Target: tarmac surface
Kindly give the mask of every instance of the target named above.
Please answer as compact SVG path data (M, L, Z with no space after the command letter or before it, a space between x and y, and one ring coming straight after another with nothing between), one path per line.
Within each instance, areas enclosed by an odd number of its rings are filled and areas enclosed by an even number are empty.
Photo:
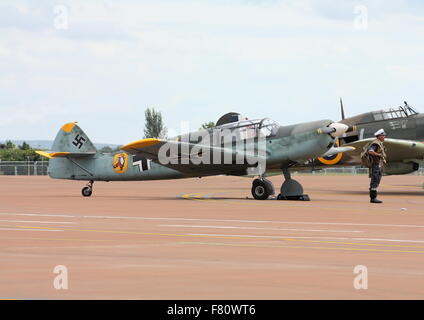
M252 180L248 178L226 177L162 181L94 183L93 197L85 198L80 195L84 182L56 180L45 177L0 177L0 298L5 299L424 299L424 203L423 176L383 176L379 197L384 204L369 204L368 189L369 179L365 176L296 176L311 198L310 202L269 200L253 201L250 191ZM57 290L58 278L66 275L63 271L54 272L55 266L66 266L68 289ZM277 190L283 177L271 177Z

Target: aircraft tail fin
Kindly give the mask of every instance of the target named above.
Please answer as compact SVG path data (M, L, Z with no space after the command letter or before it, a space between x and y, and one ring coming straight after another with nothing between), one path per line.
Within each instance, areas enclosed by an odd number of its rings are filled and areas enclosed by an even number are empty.
M48 152L42 151L37 151L37 153L43 156L48 158L67 157L82 157L94 155L97 153L97 150L86 134L84 132L76 123L67 123L61 127L53 143L52 148L53 151Z
M84 132L76 123L67 123L61 127L53 143L52 149L59 152L82 153L96 153L97 150L86 134Z
M80 127L75 123L67 123L62 126L57 134L52 146L52 151L35 151L42 156L50 159L48 169L48 173L50 177L58 179L92 180L95 178L95 167L97 150L94 145Z

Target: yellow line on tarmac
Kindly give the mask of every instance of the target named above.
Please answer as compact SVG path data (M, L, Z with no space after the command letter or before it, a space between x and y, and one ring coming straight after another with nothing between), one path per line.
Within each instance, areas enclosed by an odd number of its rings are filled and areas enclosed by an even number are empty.
M234 239L239 240L248 240L275 241L289 241L293 242L316 243L321 243L341 245L368 246L385 247L420 248L424 248L423 246L399 245L379 244L365 243L343 242L330 241L308 240L304 240L288 238L274 239L256 237L242 236L209 235L183 234L174 234L152 233L125 231L104 230L82 229L66 229L67 231L86 232L106 233L123 234L145 235L150 236L158 236L179 237L202 238ZM32 229L52 229L54 228L42 227L20 226L16 226L17 228ZM424 251L417 251L414 253L424 253ZM374 249L381 252L385 250ZM364 249L362 250L367 251L369 249ZM354 249L356 250L360 250L362 249Z
M218 190L216 191L200 192L190 193L183 195L179 196L182 198L191 200L192 199L201 199L199 200L208 199L206 198L202 198L203 195L208 194L213 194L217 193L224 192L223 190Z
M2 237L0 240L37 240L56 241L77 241L96 242L116 242L116 240L109 240L95 239L91 239L65 238L35 238L31 237L31 238L22 237L18 238L10 237Z
M292 239L284 239L287 241L305 242L310 243L320 243L337 244L352 245L365 246L394 247L398 247L417 248L424 248L424 246L405 245L387 244L378 244L364 243L346 242L328 241L312 240Z
M220 243L206 242L205 243L201 242L186 242L180 244L191 244L208 245L223 246L242 247L246 247L269 248L279 248L302 249L311 249L330 250L353 251L379 252L383 252L412 253L418 253L422 254L424 251L400 250L375 249L354 248L332 247L316 247L294 246L281 246L263 245L241 244Z

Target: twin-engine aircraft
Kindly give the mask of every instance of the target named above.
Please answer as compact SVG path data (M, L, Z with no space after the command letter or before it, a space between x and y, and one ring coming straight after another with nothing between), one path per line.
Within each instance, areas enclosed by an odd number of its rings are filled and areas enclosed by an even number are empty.
M374 111L347 118L344 115L343 105L341 102L341 108L342 120L339 122L351 126L355 126L357 130L347 133L336 141L336 146L355 147L354 151L316 158L303 164L297 164L297 169L320 169L331 166L353 166L361 164L360 155L365 145L375 139L374 133L380 129L384 129L387 134L384 144L387 150L387 162L384 169L384 175L395 175L412 173L424 165L424 114L418 112L405 101L403 106L381 110Z
M273 120L267 118L255 120L239 120L236 113L229 113L219 119L216 127L189 133L170 139L158 139L150 138L137 141L123 146L120 151L113 154L99 152L87 136L76 123L66 123L59 131L54 141L51 151L36 151L41 155L50 159L48 173L51 178L90 181L82 190L82 195L87 197L92 195L94 181L127 181L173 179L222 175L245 176L257 176L252 185L252 194L255 199L264 200L275 193L273 185L266 177L268 173L278 171L283 173L285 180L280 189L280 193L277 198L283 200L309 200L308 196L304 194L302 185L291 177L290 168L314 158L331 155L354 150L354 147L334 147L335 139L355 130L352 126L327 120L316 121L286 126L281 126Z

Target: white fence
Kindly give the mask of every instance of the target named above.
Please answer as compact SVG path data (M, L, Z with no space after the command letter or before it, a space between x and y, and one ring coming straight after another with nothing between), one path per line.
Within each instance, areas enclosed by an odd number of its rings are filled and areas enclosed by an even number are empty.
M0 161L0 175L26 175L30 176L35 175L47 175L48 161Z

